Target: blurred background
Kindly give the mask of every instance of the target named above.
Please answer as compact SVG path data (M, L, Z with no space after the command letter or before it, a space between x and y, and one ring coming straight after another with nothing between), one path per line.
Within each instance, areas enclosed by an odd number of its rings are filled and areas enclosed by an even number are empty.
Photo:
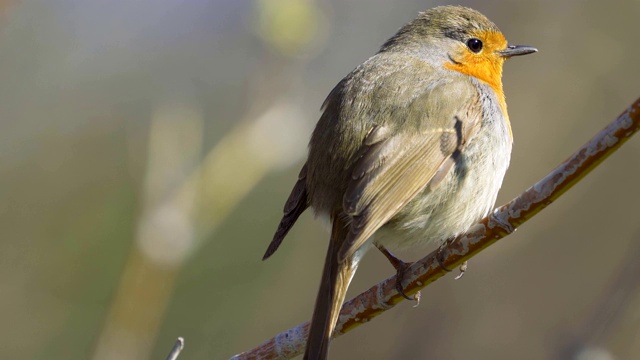
M325 96L340 79L369 56L403 24L441 1L322 0L146 1L81 0L0 1L0 319L0 359L162 359L179 335L187 340L181 359L224 359L255 346L282 331L310 319L329 235L309 212L302 216L279 250L267 263L260 260L280 219L282 208L305 156L307 142ZM557 202L509 236L470 261L468 274L457 282L449 275L424 290L420 307L405 303L333 342L331 353L334 359L640 359L640 223L639 219L640 139L635 138ZM638 98L640 49L637 45L639 1L460 1L483 12L501 28L511 42L536 46L540 53L507 62L504 79L515 140L512 162L497 203L506 202L537 181ZM383 257L372 251L365 259L353 282L348 298L395 273ZM428 253L398 254L412 261Z

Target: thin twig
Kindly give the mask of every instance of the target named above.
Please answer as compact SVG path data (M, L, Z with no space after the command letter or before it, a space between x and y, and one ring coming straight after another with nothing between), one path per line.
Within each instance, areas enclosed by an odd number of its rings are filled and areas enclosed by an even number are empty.
M443 267L453 269L500 239L508 235L549 205L579 181L629 139L640 127L640 97L615 120L552 172L510 202L498 208L491 214L472 227L467 233L458 237L442 250L435 251L413 264L405 273L405 292L410 295L415 293L447 273ZM391 276L343 305L334 336L339 336L368 321L385 311L393 307L404 299L395 289L395 276ZM307 322L277 335L273 338L253 349L234 356L233 360L256 359L290 359L303 351L308 331L309 323ZM442 267L436 258L441 257Z
M182 337L178 337L171 351L167 357L166 360L176 360L184 347L184 340Z

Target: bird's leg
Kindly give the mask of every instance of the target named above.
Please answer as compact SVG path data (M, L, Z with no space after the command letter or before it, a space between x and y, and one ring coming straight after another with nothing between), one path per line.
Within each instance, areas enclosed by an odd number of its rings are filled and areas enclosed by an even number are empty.
M447 268L443 263L443 253L449 241L448 240L444 242L438 247L436 258L441 268L448 272L451 272L451 269Z
M398 293L408 300L416 300L419 304L420 296L420 291L413 297L406 295L403 289L402 282L406 269L414 262L404 262L395 256L388 250L382 245L376 244L376 246L384 256L388 259L391 264L397 271L396 278L396 282L395 286Z

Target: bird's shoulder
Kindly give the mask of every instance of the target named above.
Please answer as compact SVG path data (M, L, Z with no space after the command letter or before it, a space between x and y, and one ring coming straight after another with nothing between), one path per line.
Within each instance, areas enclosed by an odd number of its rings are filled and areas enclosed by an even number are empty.
M399 53L379 53L365 62L349 74L326 101L339 103L343 117L351 121L360 118L365 121L379 123L414 116L419 112L431 118L437 117L441 114L445 116L478 97L477 89L470 76L449 70L443 66L415 56Z

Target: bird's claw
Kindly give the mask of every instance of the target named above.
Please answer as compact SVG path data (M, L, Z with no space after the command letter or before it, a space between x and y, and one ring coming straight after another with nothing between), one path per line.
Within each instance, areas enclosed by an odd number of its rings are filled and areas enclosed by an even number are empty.
M419 291L412 297L405 293L402 284L403 279L406 271L414 262L405 262L397 258L382 245L377 245L378 248L396 270L396 282L395 287L398 293L406 299L417 302L416 306L419 304L421 295Z
M462 278L467 270L468 266L468 262L466 261L464 261L461 265L459 269L460 269L460 274L453 279L457 280L461 278Z

